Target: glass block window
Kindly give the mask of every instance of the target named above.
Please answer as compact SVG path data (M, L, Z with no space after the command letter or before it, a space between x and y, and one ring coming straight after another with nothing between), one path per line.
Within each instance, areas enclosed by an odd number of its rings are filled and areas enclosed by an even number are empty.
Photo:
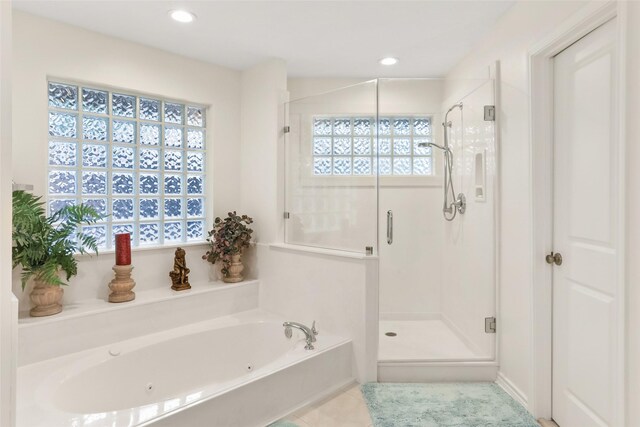
M108 90L95 85L85 86L51 81L48 85L49 160L48 181L48 208L50 213L66 205L86 203L108 217L101 223L85 227L84 231L95 236L101 249L114 248L114 236L118 233L131 233L133 246L159 245L205 240L205 115L205 106L169 101L156 97L139 96L126 91Z
M313 141L312 145L313 161L313 176L370 176L376 174L398 176L424 176L433 175L433 163L431 147L422 147L421 144L431 142L432 134L431 117L402 117L381 117L378 121L378 138L376 138L375 119L370 117L313 117Z

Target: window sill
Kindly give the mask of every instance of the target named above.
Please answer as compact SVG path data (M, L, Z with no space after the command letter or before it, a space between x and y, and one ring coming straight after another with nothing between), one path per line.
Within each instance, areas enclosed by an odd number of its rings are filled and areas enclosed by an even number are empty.
M131 250L133 252L156 251L166 249L174 249L180 247L186 248L187 247L194 247L208 245L208 243L205 239L204 241L198 241L184 242L174 243L163 245L144 246L138 247L132 247ZM115 249L104 249L98 251L98 256L113 254L115 254ZM96 255L92 252L88 253L82 254L75 254L76 258L89 258Z
M367 187L371 188L380 187L442 187L442 177L435 175L433 176L381 176L377 181L375 176L345 176L307 177L302 179L301 184L303 188L352 187Z

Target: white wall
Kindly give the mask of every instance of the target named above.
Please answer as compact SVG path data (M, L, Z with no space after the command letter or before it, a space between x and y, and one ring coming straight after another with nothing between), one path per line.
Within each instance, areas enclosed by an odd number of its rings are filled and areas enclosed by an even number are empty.
M289 78L287 81L287 89L290 95L290 100L296 100L311 96L315 96L340 89L345 87L359 84L371 80L371 79L361 78Z
M15 12L13 34L14 59L13 104L13 156L14 180L19 183L32 183L36 194L46 194L47 174L47 150L48 142L46 82L48 76L83 81L209 105L207 120L207 165L209 172L206 185L209 197L207 213L210 223L214 215L221 215L240 206L239 178L240 148L240 93L241 77L239 72L103 35L20 12ZM111 277L112 254L107 253L91 259L81 258L80 273L65 290L65 303L86 298L104 298L107 293L106 285ZM133 252L133 263L137 268L134 273L138 288L170 286L168 275L174 249ZM204 246L187 248L189 266L192 271L192 280L208 280L208 265L200 259ZM14 278L14 291L21 296L21 310L28 309L27 291L23 294Z
M240 190L242 213L253 217L256 221L253 225L255 240L269 243L275 240L281 225L282 209L279 205L279 195L282 189L278 180L279 143L283 125L280 108L284 100L286 88L286 65L283 60L271 59L241 73L241 89L241 157L240 168L226 179L228 185Z
M11 99L11 71L12 57L11 40L12 23L11 17L12 13L10 1L0 2L0 425L10 427L14 426L15 420L16 354L17 318L17 302L11 290L11 174L12 170L11 161L12 122Z
M496 61L500 61L501 80L499 90L501 97L499 101L501 164L498 174L501 188L500 224L500 298L498 315L500 372L517 388L529 407L533 408L531 326L532 265L531 252L531 194L529 135L530 120L529 111L529 91L528 50L538 41L554 30L558 25L583 6L585 2L518 2L500 19L488 35L477 43L476 49L453 69L448 78L483 77L487 76L487 68Z

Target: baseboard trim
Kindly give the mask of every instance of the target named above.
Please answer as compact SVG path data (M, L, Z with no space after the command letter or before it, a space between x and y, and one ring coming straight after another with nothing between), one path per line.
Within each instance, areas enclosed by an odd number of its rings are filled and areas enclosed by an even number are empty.
M506 377L503 373L499 371L496 378L496 384L500 387L515 400L522 405L525 409L529 410L527 396Z

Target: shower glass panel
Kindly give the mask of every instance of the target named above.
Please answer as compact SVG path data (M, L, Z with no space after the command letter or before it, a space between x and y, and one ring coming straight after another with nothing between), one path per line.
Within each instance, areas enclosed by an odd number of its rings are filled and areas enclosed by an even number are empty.
M393 242L389 245L385 238L379 241L380 268L379 273L380 292L379 297L380 319L379 358L381 365L415 361L456 361L460 360L491 361L495 356L495 334L485 332L485 318L495 317L495 201L496 151L494 121L485 121L485 106L494 106L493 80L408 79L380 79L378 83L378 109L381 126L379 145L383 147L382 122L388 117L391 124L391 172L379 178L379 234L384 237L387 229L386 216L390 210L393 216ZM463 193L466 198L466 211L448 222L443 216L445 139L446 128L452 164L451 179L456 195ZM446 119L450 126L444 127L445 114L451 109ZM402 126L408 123L412 124L408 131ZM461 101L462 107L450 108ZM456 201L449 195L449 203Z
M285 243L361 253L365 253L367 247L375 248L377 244L377 184L375 146L376 120L377 114L376 81L370 81L319 95L291 101L286 104L285 118L289 131L285 133Z
M491 117L491 111L485 111L485 106L495 106L494 82L491 80L478 85L471 82L448 82L450 95L446 100L446 106L459 101L463 102L463 109L451 116L451 143L454 154L453 177L456 191L466 194L467 211L454 221L445 224L443 250L446 255L443 260L443 292L441 296L443 317L456 330L473 354L472 359L495 359L495 334L485 332L485 318L496 316L496 297L497 193L497 153L495 121L487 119L485 113ZM469 90L468 85L472 90L457 100L460 92Z

